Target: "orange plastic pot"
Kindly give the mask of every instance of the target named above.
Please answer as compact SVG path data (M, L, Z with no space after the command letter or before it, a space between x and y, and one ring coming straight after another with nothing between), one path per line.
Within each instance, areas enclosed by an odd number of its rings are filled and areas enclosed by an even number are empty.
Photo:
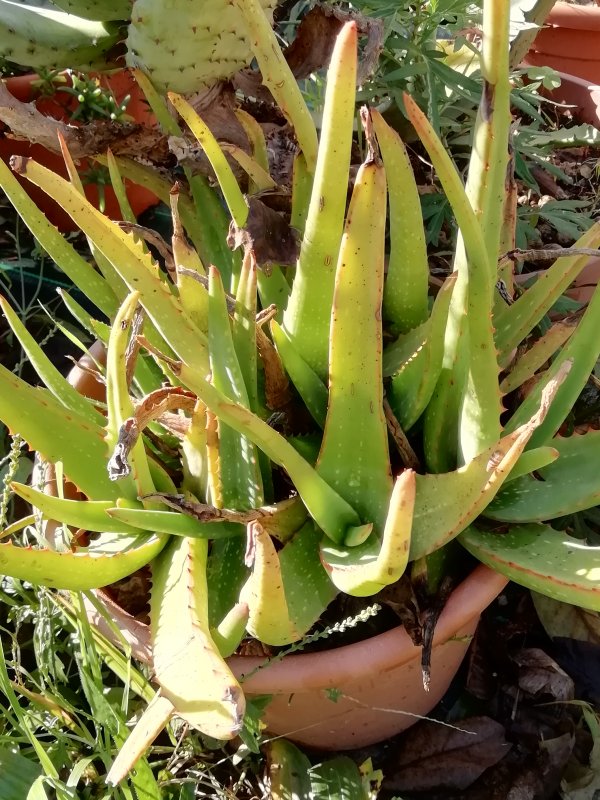
M6 79L8 91L17 99L23 102L33 102L41 113L62 121L69 121L71 113L76 105L76 99L68 93L56 91L52 96L41 96L35 84L39 77L35 73ZM101 85L111 90L119 103L129 94L126 113L141 125L152 126L155 122L141 91L127 69L111 74L100 76ZM66 178L67 172L62 157L40 145L9 138L7 129L0 124L0 158L7 164L12 155L31 157L45 166ZM63 232L75 231L76 227L68 214L43 191L18 175L18 179L39 208L43 211L49 221ZM133 212L137 216L159 201L156 196L146 189L126 180L126 191ZM98 187L94 182L85 183L85 172L94 165L86 158L77 165L84 178L84 187L87 198L95 207L99 207L100 197ZM105 213L113 219L122 219L116 196L110 186L104 186Z
M559 71L585 79L595 83L600 83L600 8L597 0L597 5L584 6L561 2L557 2L547 17L544 27L539 31L526 59L527 63L537 66L549 66Z

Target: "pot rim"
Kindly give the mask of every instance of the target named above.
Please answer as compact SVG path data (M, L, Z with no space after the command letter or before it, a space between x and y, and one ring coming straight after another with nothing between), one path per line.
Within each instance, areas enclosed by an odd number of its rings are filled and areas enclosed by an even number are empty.
M227 661L236 677L243 680L243 688L252 694L285 693L309 689L326 689L346 682L359 680L364 675L373 675L414 660L420 658L421 648L415 646L403 626L399 625L391 630L356 643L320 652L292 654L261 668L245 680L242 679L266 661L262 657L231 656ZM480 563L452 592L436 625L433 642L434 647L448 641L469 622L480 615L485 608L499 595L508 583L508 579Z
M381 673L419 658L421 650L414 645L403 625L399 625L391 630L352 644L313 653L293 653L270 663L265 658L250 656L230 656L227 661L235 676L242 680L244 690L252 694L282 694L313 689L326 689L370 675ZM509 582L507 578L480 563L452 592L435 627L433 646L444 644L481 614L486 607L498 596ZM133 656L146 663L151 663L150 627L134 618L99 589L95 594L120 627L123 638L131 648ZM85 600L89 620L103 633L115 643L114 632L92 604Z

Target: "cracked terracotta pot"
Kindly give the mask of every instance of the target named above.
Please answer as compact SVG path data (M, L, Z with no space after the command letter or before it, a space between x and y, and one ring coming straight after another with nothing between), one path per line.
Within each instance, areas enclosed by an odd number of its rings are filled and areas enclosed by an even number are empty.
M508 579L480 564L452 593L437 623L431 659L431 682L429 692L424 691L421 670L421 649L415 646L402 626L357 643L321 652L292 654L265 666L265 658L241 656L229 657L228 662L247 695L272 695L263 717L269 733L287 737L301 744L321 749L337 750L357 748L384 740L410 726L429 713L445 694L466 653L482 612L506 586ZM149 627L117 605L105 591L98 594L138 659L152 664ZM70 374L69 381L82 393L94 399L102 399L103 387L84 367L93 367L93 361L85 356ZM89 603L88 610L91 621L109 638L118 643L105 619ZM97 343L92 349L93 358L102 359L104 349Z

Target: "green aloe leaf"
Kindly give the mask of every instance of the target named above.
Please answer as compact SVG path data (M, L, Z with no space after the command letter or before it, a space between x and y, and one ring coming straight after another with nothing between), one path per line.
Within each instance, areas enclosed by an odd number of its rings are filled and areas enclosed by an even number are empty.
M581 540L576 539L547 525L529 524L511 527L507 533L495 533L482 527L472 527L463 532L458 540L468 551L483 563L521 585L552 598L592 610L600 611L600 548L588 546Z
M109 284L94 269L73 247L47 219L30 198L4 162L0 160L0 186L36 239L53 260L74 284L80 287L91 301L109 318L117 308L117 299Z
M295 348L285 331L274 319L270 326L272 337L286 371L311 415L320 427L324 428L327 411L328 395L327 388L319 376L302 357Z
M132 292L125 298L118 311L111 329L107 352L106 375L106 402L107 406L106 441L111 453L117 448L121 429L124 423L135 415L134 405L129 393L126 358L131 329L140 296L138 292ZM153 492L155 488L152 479L142 437L139 437L128 455L128 461L131 467L131 474L119 478L118 484L122 494L132 500Z
M404 99L408 115L431 159L456 218L462 238L457 249L454 268L458 275L450 309L442 375L427 424L433 427L426 435L426 448L435 436L451 436L455 428L454 415L458 410L458 456L466 463L499 438L501 406L498 384L498 369L492 324L492 306L495 269L495 250L488 250L483 230L471 204L472 190L468 195L459 174L447 151L424 114L410 97L405 94ZM432 456L434 461L448 463L451 459L451 451Z
M246 408L250 406L248 391L235 347L223 288L218 271L211 267L209 274L209 301L208 305L210 362L213 386ZM262 482L255 445L245 437L222 421L219 426L219 453L222 502L224 507L243 510L260 506L263 502Z
M600 431L590 431L583 435L574 435L568 438L557 437L551 441L552 447L558 454L558 458L551 464L538 468L538 476L525 475L507 483L485 510L485 516L495 520L511 522L538 522L550 520L586 509L600 504Z
M90 401L79 393L67 380L52 363L22 323L7 301L0 295L0 306L11 328L19 340L27 357L40 379L58 401L67 409L74 411L83 419L94 425L104 425L104 418L101 412L96 409Z
M132 291L139 291L141 303L159 331L182 359L205 374L208 370L208 357L206 339L185 314L179 302L159 276L157 266L143 247L132 235L125 233L81 197L76 188L54 173L30 159L20 159L17 170L59 202L65 210L110 261Z
M79 489L91 499L117 499L120 489L109 479L106 467L108 455L103 428L81 417L78 413L68 410L45 389L35 389L0 365L0 419L11 431L19 433L29 445L51 463L62 462L65 474Z
M217 539L243 536L243 526L233 523L226 522L212 523L202 523L190 516L180 513L148 509L117 507L104 503L110 506L106 511L109 518L114 521L115 526L120 524L124 529L126 525L134 529L152 530L158 532L178 536L186 536L192 538Z
M444 351L444 340L448 317L449 308L455 283L455 276L450 276L438 293L429 320L416 330L422 331L424 338L423 342L392 374L387 395L394 413L404 430L409 430L417 421L428 406L441 373ZM384 353L384 371L387 359L389 365L392 359Z
M84 591L108 585L130 575L150 562L165 546L167 538L163 536L138 534L134 536L125 536L117 534L104 534L101 538L92 542L89 547L67 552L18 547L10 543L0 544L0 573L35 584L74 591Z
M313 184L292 292L283 319L283 327L301 357L324 379L327 374L330 318L337 260L344 224L355 106L357 55L357 35L355 22L343 27L336 40L328 72L320 141ZM307 163L310 156L304 152Z
M11 488L16 494L41 512L45 519L55 520L72 527L92 532L106 532L121 533L131 535L139 535L140 529L147 530L155 530L154 528L143 525L132 526L124 520L112 519L106 512L114 506L114 500L97 500L93 501L77 500L71 500L54 496L20 483L11 483Z
M375 594L401 578L408 564L410 543L416 488L415 473L411 470L405 470L396 480L392 494L385 526L381 538L373 533L364 544L350 548L336 547L324 540L321 550L322 560L333 584L341 591L354 596L367 596Z
M299 639L304 632L296 628L289 611L279 556L270 537L259 523L250 523L248 531L249 543L247 560L252 571L240 594L240 601L246 604L249 610L248 631L253 637L269 645L281 646Z
M568 368L568 372L559 389L545 420L531 438L529 448L550 444L551 440L570 413L576 401L592 373L600 354L600 337L598 337L598 321L600 313L600 289L596 288L591 300L576 330L558 354L550 367L542 376L505 426L505 431L510 432L523 422L536 406L545 387L560 372Z
M529 288L511 305L506 307L494 317L495 330L496 345L500 354L500 363L505 365L513 351L535 327L577 276L589 260L588 256L561 257L539 276L534 285ZM580 237L573 247L580 248L594 248L600 245L600 223L596 223Z
M383 285L386 206L385 172L382 166L374 161L366 161L358 170L340 249L331 317L329 372L329 400L322 445L317 464L318 473L357 510L364 522L373 522L378 532L383 531L392 485L389 457L387 425L383 411L381 306Z
M506 377L502 381L500 385L501 391L506 394L513 391L535 375L535 374L573 334L576 328L573 320L561 320L555 324L543 335L521 356L517 360Z
M466 465L453 472L435 475L417 475L417 492L413 523L410 556L411 560L417 560L440 548L466 528L482 512L495 496L537 429L543 422L554 398L560 389L560 381L564 379L564 371L546 388L538 410L527 423L501 439Z
M428 316L428 294L429 266L420 199L411 163L403 143L399 136L385 121L379 112L372 110L371 114L374 128L381 151L387 176L390 220L390 254L383 298L383 316L391 322L398 333L406 332L424 323Z

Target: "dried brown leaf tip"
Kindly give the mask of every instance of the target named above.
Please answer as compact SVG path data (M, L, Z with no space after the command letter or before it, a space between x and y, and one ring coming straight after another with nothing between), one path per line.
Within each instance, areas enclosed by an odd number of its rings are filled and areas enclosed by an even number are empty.
M232 221L230 228L227 243L230 248L235 249L242 246L245 252L251 251L256 261L256 265L268 273L269 268L274 265L286 266L295 264L298 257L299 248L297 234L282 215L265 204L257 197L247 197L249 212L245 227L240 229Z

